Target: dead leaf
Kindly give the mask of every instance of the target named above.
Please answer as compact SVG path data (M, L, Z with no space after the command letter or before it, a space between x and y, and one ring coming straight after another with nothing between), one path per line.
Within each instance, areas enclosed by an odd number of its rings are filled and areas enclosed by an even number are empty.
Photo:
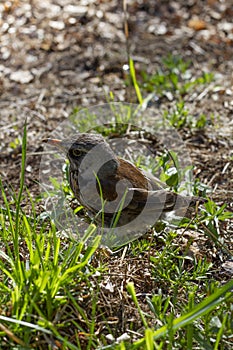
M188 21L188 27L194 29L196 31L202 30L207 28L206 22L202 20L197 18L194 18Z

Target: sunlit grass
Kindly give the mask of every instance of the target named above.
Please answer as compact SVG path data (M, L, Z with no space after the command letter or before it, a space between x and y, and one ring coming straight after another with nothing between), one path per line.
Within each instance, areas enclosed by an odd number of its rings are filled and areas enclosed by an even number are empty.
M52 221L43 221L41 215L37 215L33 200L24 185L24 175L26 159L26 127L25 125L22 147L21 178L19 190L13 196L14 200L9 201L2 183L1 190L4 205L1 209L0 296L1 313L0 318L0 345L2 349L15 348L32 348L43 349L45 343L47 348L53 348L54 341L63 349L93 349L101 347L115 349L163 348L174 349L190 349L194 346L199 349L230 349L232 340L231 308L232 298L231 292L232 282L223 284L212 277L213 263L204 257L200 258L189 255L189 249L193 239L186 243L186 248L180 245L182 234L163 223L148 235L129 244L124 257L116 251L106 262L107 251L96 255L101 237L97 234L90 247L86 244L96 229L95 225L90 225L82 239L77 240L58 231ZM116 332L108 321L107 306L108 300L103 304L103 281L110 281L114 286L114 279L108 273L108 267L115 259L119 259L118 274L125 273L120 267L123 260L130 265L148 261L144 279L149 277L153 285L153 289L147 289L145 296L139 292L145 281L141 281L137 287L134 283L125 284L124 291L127 303L131 302L131 309L134 315L139 314L137 321L124 320L131 330L127 334L133 336L129 344L125 339L120 345L114 342L109 346L106 335L112 333L114 340ZM207 237L214 247L230 255L225 243L219 232L219 226L232 218L232 213L226 210L225 206L219 207L214 202L209 200L191 222L181 223L183 232L191 229ZM26 214L23 210L21 204L27 195L31 204L31 214ZM161 166L166 174L168 163L161 157ZM103 330L98 335L98 330L101 324L105 325L107 333ZM67 184L61 187L70 196ZM174 153L172 159L178 168ZM55 187L60 185L54 182Z

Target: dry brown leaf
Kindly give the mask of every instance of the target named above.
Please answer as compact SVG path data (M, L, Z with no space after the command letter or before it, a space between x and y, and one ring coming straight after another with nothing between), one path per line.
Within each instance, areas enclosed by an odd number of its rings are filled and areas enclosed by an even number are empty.
M206 22L200 19L196 18L189 20L188 23L188 27L193 29L197 31L202 30L207 28L207 26Z

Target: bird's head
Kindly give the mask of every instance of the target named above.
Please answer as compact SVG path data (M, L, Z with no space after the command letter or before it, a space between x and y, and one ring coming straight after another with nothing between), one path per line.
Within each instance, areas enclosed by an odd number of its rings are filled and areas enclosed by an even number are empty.
M63 140L49 138L44 141L62 151L68 157L70 164L70 171L86 171L87 168L92 169L97 172L98 172L103 165L108 174L110 170L116 168L118 163L117 158L109 145L101 135L97 134L81 133L77 133L71 137Z

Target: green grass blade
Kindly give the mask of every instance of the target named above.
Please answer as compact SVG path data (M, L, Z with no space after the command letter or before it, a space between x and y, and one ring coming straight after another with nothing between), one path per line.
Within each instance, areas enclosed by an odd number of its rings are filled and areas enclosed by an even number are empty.
M144 326L147 328L148 328L148 325L143 313L138 302L138 301L135 290L134 285L132 282L129 282L127 285L127 290L129 294L130 294L132 298L134 303L138 310L142 321Z
M148 328L145 331L145 337L146 349L149 350L153 350L154 348L154 344L153 333L154 333L152 329Z
M175 319L172 326L174 331L175 331L182 327L186 326L198 318L208 313L214 309L226 299L228 298L228 294L226 297L226 293L230 291L233 287L233 280L225 285L214 293L208 297L192 309L191 311L180 317ZM167 334L168 330L168 326L166 325L159 329L154 332L153 337L154 335L154 340L159 338ZM143 344L145 343L145 338L141 339L142 340L136 341L133 345L133 349L139 348Z
M22 156L21 165L20 182L19 191L17 199L16 208L16 224L15 222L16 230L16 235L18 236L19 226L19 219L20 221L19 215L21 207L21 200L24 187L25 171L26 161L27 141L27 126L26 121L25 121L23 133L22 148ZM17 239L18 237L15 237L17 241Z
M139 86L137 82L136 74L133 60L131 57L129 61L130 73L133 84L138 100L140 104L140 106L143 102L143 98L141 94L141 92Z

